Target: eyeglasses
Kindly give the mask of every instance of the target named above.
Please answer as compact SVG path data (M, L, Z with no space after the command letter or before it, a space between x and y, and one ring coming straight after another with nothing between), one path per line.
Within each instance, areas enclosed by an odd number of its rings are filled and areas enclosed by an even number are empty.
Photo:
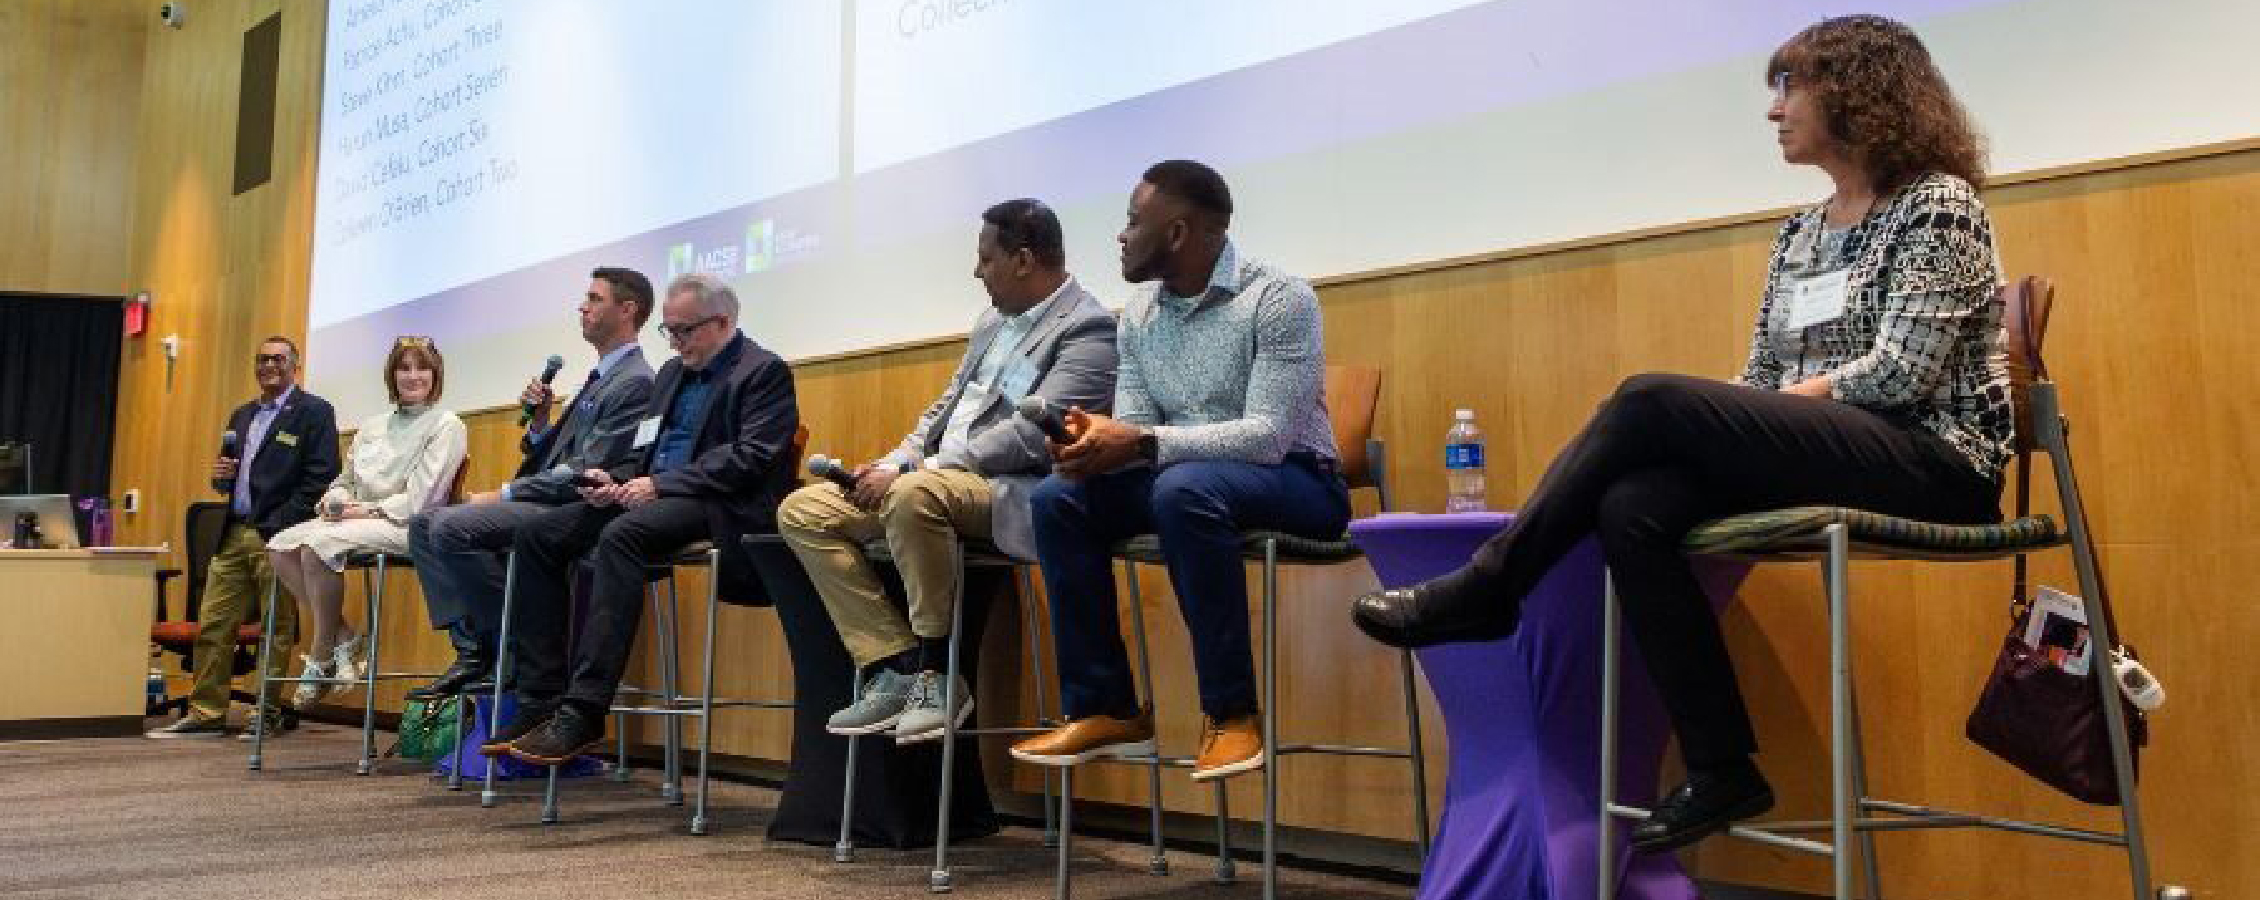
M396 338L395 347L409 347L429 349L434 346L431 337L423 336L404 335Z
M254 360L257 365L271 364L280 365L287 365L290 361L290 354L256 354Z
M724 320L724 316L715 315L696 320L692 322L680 324L661 323L656 326L656 330L671 343L678 343L686 339L700 328L713 322Z
M1785 98L1788 91L1792 84L1792 74L1787 71L1777 72L1773 79L1773 91L1777 98Z

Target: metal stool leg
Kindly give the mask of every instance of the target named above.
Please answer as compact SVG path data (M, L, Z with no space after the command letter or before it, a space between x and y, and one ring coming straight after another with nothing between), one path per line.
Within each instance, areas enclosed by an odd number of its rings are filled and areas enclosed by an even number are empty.
M264 609L260 649L257 665L257 682L258 700L254 713L254 734L247 766L250 771L261 771L263 764L263 750L266 731L267 712L275 700L272 696L279 686L270 683L271 662L273 647L279 579L271 576Z
M1236 882L1236 863L1231 839L1228 791L1226 781L1219 780L1214 784L1215 804L1215 841L1217 849L1214 867L1213 881L1218 884L1230 884Z
M854 861L854 846L852 832L860 736L847 736L848 743L840 819L839 836L835 844L833 858L835 862L846 863Z
M660 649L663 689L666 696L665 706L671 710L681 696L679 660L679 596L674 578L670 577L667 603L662 607L658 602L656 592L651 592L655 609L659 613L654 641ZM681 753L683 735L681 717L671 714L664 716L664 751L662 797L668 805L678 806L683 804Z
M1263 590L1263 615L1261 648L1264 679L1262 685L1262 739L1264 798L1262 839L1263 843L1263 900L1277 900L1278 749L1278 664L1276 643L1278 611L1278 548L1276 539L1264 541Z
M1618 874L1615 858L1619 837L1613 811L1617 790L1617 717L1620 687L1619 668L1621 613L1611 574L1605 571L1602 608L1601 701L1599 737L1597 840L1597 900L1612 900L1616 897Z
M367 776L373 771L375 758L374 741L376 708L375 697L381 658L380 649L380 627L387 568L389 556L381 553L376 556L374 567L367 571L373 584L366 592L366 605L367 617L364 624L367 656L364 677L364 709L361 740L361 755L356 767L356 775Z
M1138 670L1138 690L1150 710L1156 704L1141 594L1136 564L1125 560L1124 569L1128 581L1133 635L1136 646ZM1149 788L1150 842L1149 873L1158 876L1166 876L1170 870L1163 846L1161 771L1162 766L1157 721L1154 751L1148 763ZM1067 826L1063 816L1063 836Z
M543 806L540 817L540 822L545 825L555 824L560 820L559 801L559 774L560 766L547 767Z
M1415 659L1411 649L1402 649L1399 654L1402 689L1406 711L1415 820L1416 849L1420 862L1425 864L1431 844L1424 746L1417 688Z
M709 548L708 553L709 588L706 609L706 626L703 649L701 699L699 718L699 769L697 795L689 830L694 836L707 834L707 810L709 790L715 651L719 588L721 580L719 548Z
M1034 592L1028 566L1015 564L1013 568L1030 669L1035 691L1035 719L1039 725L1057 720L1049 714L1048 687L1046 683L1042 643L1038 630L1039 625ZM1047 849L1055 846L1058 840L1056 773L1046 767L1044 771L1044 792L1042 800L1044 823L1042 845Z
M939 797L936 828L935 861L929 877L929 889L935 893L945 893L951 891L952 883L948 860L952 806L954 797L954 767L957 737L955 700L960 658L964 611L964 567L962 545L952 540L953 567L958 581L952 595L951 630L948 640L943 689L943 729Z
M491 741L500 731L502 701L509 668L510 637L517 556L514 549L505 554L505 580L497 639L495 662L490 678L492 685L487 734ZM497 774L501 762L499 758L488 758L485 767L480 803L482 808L491 808L497 801L499 796L496 788Z
M463 781L462 769L464 759L462 748L467 736L465 726L467 721L466 708L470 701L469 695L460 693L452 698L454 705L454 732L456 739L450 753L450 770L446 782L446 789L450 791L462 791Z
M1856 683L1848 687L1848 711L1851 740L1849 749L1853 799L1854 812L1864 815L1870 795L1865 762L1864 741ZM1855 833L1867 900L1879 900L1883 899L1875 831L1867 829L1857 829Z
M1830 550L1824 566L1829 619L1831 710L1831 794L1832 896L1840 900L1852 900L1852 831L1856 814L1851 798L1849 693L1847 579L1849 549L1847 528L1839 522L1823 529Z
M1070 867L1072 848L1072 781L1073 767L1060 767L1061 790L1060 803L1060 826L1053 900L1071 900L1071 888Z

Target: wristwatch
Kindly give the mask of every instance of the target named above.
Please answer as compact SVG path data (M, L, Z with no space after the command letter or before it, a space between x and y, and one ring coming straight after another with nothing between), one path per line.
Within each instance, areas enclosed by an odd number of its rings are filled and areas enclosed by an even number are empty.
M1137 441L1137 450L1140 460L1149 465L1157 465L1159 452L1158 437L1151 427L1140 426Z

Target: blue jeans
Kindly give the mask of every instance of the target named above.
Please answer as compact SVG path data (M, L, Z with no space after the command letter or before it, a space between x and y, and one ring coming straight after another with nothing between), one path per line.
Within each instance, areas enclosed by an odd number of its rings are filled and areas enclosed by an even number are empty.
M1127 716L1139 710L1134 677L1121 636L1110 548L1118 541L1147 532L1159 535L1172 586L1191 636L1203 712L1218 719L1257 711L1246 585L1239 535L1243 530L1271 530L1330 540L1342 536L1349 516L1348 492L1341 478L1316 459L1299 454L1280 464L1266 465L1232 461L1188 461L1157 471L1143 467L1075 481L1055 475L1043 480L1031 497L1038 555L1047 586L1065 714L1071 718L1101 714Z

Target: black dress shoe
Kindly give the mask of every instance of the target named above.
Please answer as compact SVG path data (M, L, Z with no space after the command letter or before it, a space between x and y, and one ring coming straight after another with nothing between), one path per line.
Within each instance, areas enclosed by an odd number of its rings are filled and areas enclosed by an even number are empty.
M604 722L601 713L591 714L576 704L566 703L559 707L540 728L510 744L509 753L519 760L541 766L561 765L601 743L604 736Z
M1390 646L1411 648L1443 643L1497 640L1513 634L1519 622L1519 602L1493 597L1476 603L1448 598L1440 591L1426 584L1414 587L1370 592L1360 595L1352 601L1352 621L1370 638Z
M1771 809L1775 799L1769 785L1753 766L1722 773L1696 773L1662 800L1649 817L1630 831L1630 845L1635 852L1652 853L1679 849L1726 828L1735 822L1757 816Z
M411 690L406 696L418 699L453 696L461 693L466 686L486 679L491 666L487 659L465 656L459 656L454 663L431 683Z
M533 733L546 723L560 707L557 700L542 702L520 700L512 718L506 722L500 731L490 736L481 744L479 752L486 757L499 757L509 755L512 743Z

